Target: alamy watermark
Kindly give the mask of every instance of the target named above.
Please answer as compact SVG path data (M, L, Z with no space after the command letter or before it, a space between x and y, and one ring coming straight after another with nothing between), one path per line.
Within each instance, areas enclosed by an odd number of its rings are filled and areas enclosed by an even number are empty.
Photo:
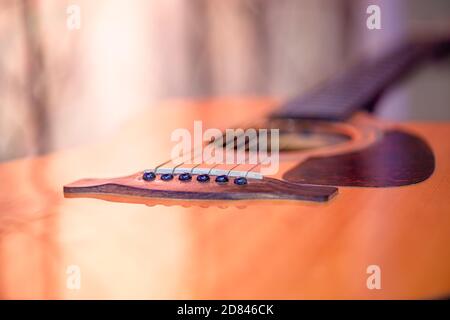
M369 30L380 30L381 28L381 10L380 6L376 5L369 5L366 10L366 13L369 15L366 21L366 25Z
M375 289L380 290L381 288L381 268L377 265L369 265L366 270L367 274L371 275L368 277L366 281L366 285L369 290L373 290Z
M227 129L223 131L216 128L209 128L203 132L203 125L202 121L194 121L193 128L193 137L189 130L185 128L179 128L173 131L171 135L171 141L176 143L173 147L171 153L171 159L174 164L204 164L213 165L222 164L233 165L244 164L261 165L260 171L262 175L272 175L277 173L279 168L279 129L263 129L247 128Z
M69 5L66 9L67 16L66 21L66 26L68 30L79 30L81 27L81 9L79 5L71 4L73 5Z
M81 287L81 270L79 266L77 265L69 265L66 269L66 274L67 276L66 281L66 285L67 289L72 290L79 290Z

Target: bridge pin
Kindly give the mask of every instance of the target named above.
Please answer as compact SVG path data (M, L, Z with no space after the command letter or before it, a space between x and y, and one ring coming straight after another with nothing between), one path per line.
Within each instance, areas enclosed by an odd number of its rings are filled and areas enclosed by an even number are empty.
M243 185L247 184L248 181L247 180L245 177L238 177L234 179L234 184L239 185Z
M169 181L173 179L174 178L173 174L162 174L160 178L161 180L165 181Z
M229 180L227 175L220 175L216 177L215 182L220 183L227 183Z
M143 172L143 177L142 175L143 180L147 181L151 181L155 179L156 177L155 173L151 171L147 170Z
M189 181L193 178L192 177L190 173L183 173L179 175L179 180L182 181Z
M197 176L197 181L200 182L205 183L203 182L208 182L210 179L209 175L207 174L202 174Z

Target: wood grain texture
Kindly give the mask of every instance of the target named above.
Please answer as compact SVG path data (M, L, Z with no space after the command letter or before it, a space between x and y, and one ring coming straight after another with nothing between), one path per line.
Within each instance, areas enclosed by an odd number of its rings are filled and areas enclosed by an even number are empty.
M96 194L103 194L129 196L148 198L161 198L187 200L247 200L251 199L268 200L288 200L326 202L337 193L337 188L333 187L310 186L291 183L276 179L271 178L257 179L248 179L248 184L239 186L234 184L231 179L227 184L218 184L212 181L201 183L195 181L196 176L194 175L192 181L186 182L179 181L176 177L171 181L160 181L159 176L153 181L147 182L142 179L143 171L127 177L107 179L86 179L64 186L64 194L70 194L72 198L76 195L81 196Z
M54 298L63 299L86 298L191 298L287 298L341 298L381 299L398 298L432 298L449 296L450 290L450 203L450 145L446 139L450 136L450 123L403 123L400 128L425 138L435 154L436 169L430 178L418 184L391 188L339 188L339 195L326 203L291 202L281 205L279 201L254 202L243 208L232 206L223 209L206 202L202 206L158 205L152 206L85 199L65 199L61 187L83 176L113 177L126 175L164 160L171 148L170 133L175 128L192 128L192 120L203 119L205 127L225 128L263 115L277 102L264 99L227 99L208 101L177 101L167 102L136 118L108 141L41 157L22 159L0 165L0 298ZM369 290L366 285L368 266L374 264L381 267L381 290ZM67 289L67 267L77 265L81 271L81 290ZM294 166L296 162L284 161L279 176ZM170 119L171 121L153 121L149 126L149 119Z
M288 171L283 175L284 179L292 182L321 185L372 187L386 187L410 185L421 182L430 177L435 168L435 161L433 153L427 143L418 137L405 132L392 130L385 132L380 140L366 148L353 152L332 156L311 158Z

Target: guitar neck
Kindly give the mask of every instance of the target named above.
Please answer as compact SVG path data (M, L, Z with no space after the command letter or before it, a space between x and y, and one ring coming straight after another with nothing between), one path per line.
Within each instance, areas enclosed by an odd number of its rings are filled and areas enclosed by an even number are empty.
M374 60L362 61L343 73L319 86L309 93L293 99L279 108L271 117L276 118L291 118L336 121L343 121L347 119L355 112L359 110L367 110L372 111L378 99L385 90L422 62L435 54L448 51L448 40L430 43L408 43L398 47Z

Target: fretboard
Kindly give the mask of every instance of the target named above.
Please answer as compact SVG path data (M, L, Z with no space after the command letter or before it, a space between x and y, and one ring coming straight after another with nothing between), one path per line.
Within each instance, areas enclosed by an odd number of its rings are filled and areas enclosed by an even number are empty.
M430 45L411 43L400 46L376 59L360 62L345 72L317 87L309 93L296 98L281 106L271 117L278 118L294 118L335 121L343 121L350 117L355 111L364 109L372 110L376 102L384 91L427 57L431 56L435 49L440 47L441 43Z

